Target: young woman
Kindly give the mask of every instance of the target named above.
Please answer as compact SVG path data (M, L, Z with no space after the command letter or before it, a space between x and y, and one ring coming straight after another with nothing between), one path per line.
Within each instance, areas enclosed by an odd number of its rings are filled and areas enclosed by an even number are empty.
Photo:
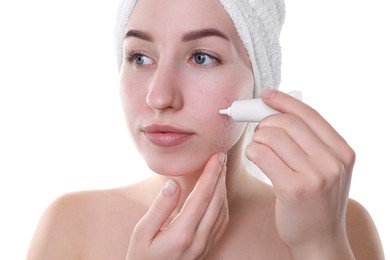
M347 198L355 155L344 139L311 107L277 90L280 77L280 52L278 39L284 15L284 4L278 0L261 1L207 0L141 0L137 1L124 1L119 18L118 33L121 96L130 133L139 152L156 175L139 183L113 190L91 191L68 194L55 201L46 211L38 227L30 248L27 259L255 259L384 259L379 237L370 216L361 205ZM220 109L230 106L234 100L251 98L259 96L271 107L282 113L264 118L256 127L248 145L244 141L249 126L245 123L238 123L218 113ZM243 157L243 153L272 181L271 187L248 172Z

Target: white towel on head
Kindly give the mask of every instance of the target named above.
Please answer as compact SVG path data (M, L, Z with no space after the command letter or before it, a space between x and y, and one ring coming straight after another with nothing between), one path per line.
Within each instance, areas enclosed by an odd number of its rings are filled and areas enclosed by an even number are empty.
M126 28L132 11L137 1L138 0L122 0L119 5L118 7L116 24L115 33L115 44L117 55L118 69L120 69L122 64L123 56L123 42L126 32Z
M279 41L280 32L284 21L285 11L284 0L219 0L234 23L237 31L246 49L251 62L255 83L255 89L254 96L257 97L261 88L278 88L280 84L281 74L281 49Z
M222 5L231 18L242 41L247 51L252 67L255 82L254 97L257 97L261 88L279 88L281 77L281 49L279 41L280 32L284 21L285 11L284 0L219 0ZM118 16L116 30L116 44L119 69L122 63L122 43L128 21L137 0L122 0L118 12Z

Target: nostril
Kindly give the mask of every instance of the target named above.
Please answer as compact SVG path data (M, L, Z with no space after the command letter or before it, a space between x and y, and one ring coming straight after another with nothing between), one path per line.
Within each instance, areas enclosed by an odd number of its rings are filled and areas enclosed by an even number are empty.
M170 110L174 109L175 110L180 109L182 103L181 98L179 93L172 93L159 91L157 94L157 91L152 91L148 94L146 98L146 102L149 107L156 111Z

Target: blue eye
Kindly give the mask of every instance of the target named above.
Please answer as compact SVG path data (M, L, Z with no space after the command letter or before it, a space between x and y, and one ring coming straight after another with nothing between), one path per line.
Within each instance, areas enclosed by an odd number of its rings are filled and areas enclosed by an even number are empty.
M220 63L220 61L215 57L209 54L195 50L196 51L193 51L191 59L193 60L193 62L199 65L209 65L215 63L215 62Z
M137 66L148 65L153 63L153 60L149 57L143 54L138 52L133 51L127 55L127 58L126 58L129 63L135 63Z

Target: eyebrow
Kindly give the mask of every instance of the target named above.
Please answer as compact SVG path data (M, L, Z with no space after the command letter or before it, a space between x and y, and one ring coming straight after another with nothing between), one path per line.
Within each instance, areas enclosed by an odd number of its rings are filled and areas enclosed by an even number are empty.
M182 36L182 41L186 42L196 40L202 38L216 36L226 40L230 40L229 39L224 33L219 30L212 28L205 28L207 29L202 29L190 31L186 33ZM131 37L135 37L146 41L153 41L153 38L148 33L138 30L134 29L130 29L125 35L124 39Z
M183 35L182 40L186 42L206 37L216 36L222 38L226 40L229 40L229 38L222 32L216 29L212 28L208 28L204 29L196 30L188 32Z
M131 37L135 37L146 41L153 41L153 38L147 33L139 30L131 29L125 35L124 39Z

